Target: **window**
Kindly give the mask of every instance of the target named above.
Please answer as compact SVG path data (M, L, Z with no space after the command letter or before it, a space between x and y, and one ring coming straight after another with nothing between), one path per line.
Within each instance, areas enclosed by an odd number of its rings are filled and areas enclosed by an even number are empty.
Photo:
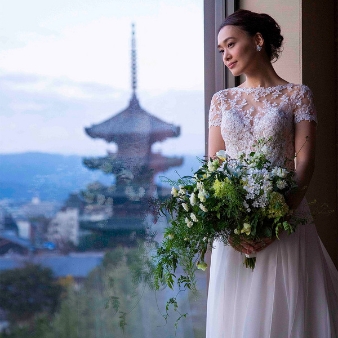
M160 219L155 225L149 212L149 198L166 198L170 193L170 187L161 176L176 180L178 174L187 175L200 164L196 158L204 156L204 83L203 48L204 12L202 0L174 1L165 0L127 1L60 1L52 5L40 0L25 1L15 0L3 5L0 17L1 26L0 47L0 102L2 109L0 120L0 274L0 282L11 288L3 297L14 299L20 290L20 283L34 274L38 282L20 296L15 307L3 305L0 310L0 328L19 335L18 330L25 336L32 325L45 337L112 337L124 337L120 326L125 326L126 337L174 336L176 313L171 311L167 325L163 317L165 302L171 294L168 290L156 294L141 284L134 286L132 272L141 266L139 244L155 230L160 241L166 220ZM177 336L182 337L203 337L205 328L205 274L199 275L200 297L196 298L187 292L182 293L180 311L190 314L179 322ZM44 294L47 285L53 292ZM39 293L40 299L30 299Z

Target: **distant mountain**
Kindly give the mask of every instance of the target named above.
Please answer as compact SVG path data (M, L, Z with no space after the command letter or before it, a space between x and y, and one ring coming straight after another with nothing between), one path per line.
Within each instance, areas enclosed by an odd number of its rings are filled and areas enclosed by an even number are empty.
M97 171L91 171L85 168L82 164L82 157L78 156L67 156L55 154L28 152L30 153L12 154L4 154L0 155L0 198L9 198L24 201L38 195L43 200L62 200L66 198L70 192L77 191L85 187L88 183L99 180L107 184L112 181L112 178Z
M56 154L27 152L29 153L11 154L0 154L0 199L8 198L20 201L30 200L32 197L37 196L42 200L54 200L61 201L67 198L69 193L83 189L90 183L98 180L104 184L111 184L114 180L113 176L106 175L99 171L91 171L82 165L82 156L68 156ZM156 178L156 182L162 184L159 176L163 175L174 180L178 178L176 171L182 176L191 174L192 167L195 171L199 165L199 163L195 155L184 156L184 164L180 167L174 168L164 173L160 173Z

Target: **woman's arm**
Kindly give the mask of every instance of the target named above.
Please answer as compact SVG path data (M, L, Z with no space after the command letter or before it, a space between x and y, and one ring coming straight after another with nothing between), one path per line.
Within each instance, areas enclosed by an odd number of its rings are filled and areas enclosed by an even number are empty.
M208 143L208 158L213 157L215 157L216 152L220 150L225 150L225 144L221 134L221 127L219 126L210 126L209 128ZM212 251L208 250L205 255L205 261L208 265L210 267L211 259L211 252ZM207 271L207 285L209 284L210 272L210 268Z
M290 193L287 197L287 203L292 211L297 208L304 197L313 174L315 166L315 157L316 135L316 123L313 121L305 121L305 120L295 124L295 149L296 155L295 162L296 172L295 179L297 184L297 188L294 192Z
M225 150L225 144L221 134L221 127L219 126L210 126L209 130L208 145L208 158L213 157L215 157L216 152L220 150Z

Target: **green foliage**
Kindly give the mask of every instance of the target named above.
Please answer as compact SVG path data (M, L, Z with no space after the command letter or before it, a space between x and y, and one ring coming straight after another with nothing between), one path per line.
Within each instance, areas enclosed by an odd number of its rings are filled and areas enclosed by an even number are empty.
M61 286L55 282L52 271L51 269L32 264L28 264L24 267L11 270L5 270L0 273L0 302L1 306L8 314L10 319L13 321L27 320L33 317L35 314L45 312L50 313L54 313L58 306L62 290Z
M45 338L48 333L50 329L50 316L44 314L40 315L37 315L32 322L24 324L18 325L11 325L9 332L4 332L0 333L0 338Z
M284 197L286 192L290 191L296 187L293 178L294 173L283 168L271 164L267 157L268 148L263 150L269 140L257 140L256 150L248 154L241 154L238 159L232 159L223 151L219 152L216 158L203 161L201 167L190 177L180 177L177 182L169 181L172 185L171 197L161 203L159 209L161 214L168 217L170 225L165 229L164 238L155 255L154 284L157 289L166 286L173 290L177 287L180 292L186 289L196 291L196 283L195 276L197 269L205 270L207 265L204 261L204 256L207 250L211 248L214 240L221 240L225 245L229 244L230 237L233 246L239 244L242 238L255 241L265 237L277 236L282 229L291 233L302 220L294 220L294 225L286 220L289 210ZM254 269L256 258L246 258L244 263L246 267ZM177 304L174 297L168 300L166 310L171 306L177 311Z

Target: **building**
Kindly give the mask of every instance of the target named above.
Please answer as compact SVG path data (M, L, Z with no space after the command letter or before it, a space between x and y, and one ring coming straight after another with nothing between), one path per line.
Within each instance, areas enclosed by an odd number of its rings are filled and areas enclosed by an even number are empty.
M183 165L183 157L167 157L159 153L152 153L152 145L156 142L162 142L171 137L180 137L180 127L166 122L147 112L140 104L137 93L136 53L134 24L132 30L132 47L131 51L132 93L129 104L125 109L102 122L84 129L90 138L100 138L109 143L114 143L118 146L116 153L108 152L107 156L98 158L84 158L83 162L86 167L92 170L100 170L105 173L115 175L116 185L109 187L89 187L83 195L86 204L108 206L112 209L112 215L109 219L96 221L88 219L80 223L82 229L97 231L131 231L137 229L141 230L144 228L143 219L145 214L149 209L149 203L148 199L158 195L164 190L158 190L153 178L157 173L166 171L170 168Z

